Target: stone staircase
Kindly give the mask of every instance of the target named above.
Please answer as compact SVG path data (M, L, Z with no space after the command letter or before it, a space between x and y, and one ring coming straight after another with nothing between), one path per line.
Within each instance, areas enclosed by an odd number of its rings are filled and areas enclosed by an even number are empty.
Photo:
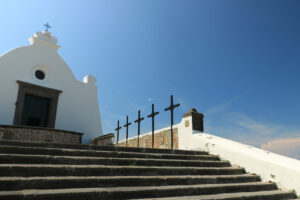
M286 199L296 199L294 191L284 191L278 190L275 183L261 182L259 176L245 173L243 168L233 166L227 161L220 160L218 156L210 155L206 152L174 150L150 149L104 147L89 145L47 144L0 140L0 200L93 200L127 199L194 200L203 200L222 199L226 200L241 199L265 199L269 200Z

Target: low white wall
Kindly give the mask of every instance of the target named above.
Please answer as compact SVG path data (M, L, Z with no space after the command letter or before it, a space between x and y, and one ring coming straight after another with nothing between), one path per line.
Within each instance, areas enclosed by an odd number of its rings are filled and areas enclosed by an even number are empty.
M283 156L273 153L251 146L243 144L209 134L196 132L189 132L184 139L179 141L180 149L197 150L203 150L207 151L212 154L219 155L222 159L230 161L232 165L237 165L244 168L249 173L254 173L260 176L263 181L269 181L276 182L279 188L284 189L295 190L299 196L300 192L300 161L298 160Z
M259 175L263 181L270 181L275 182L280 189L295 190L298 195L300 195L300 161L298 160L283 156L270 152L251 146L240 143L227 139L216 136L210 134L193 131L192 124L192 116L182 118L181 122L173 126L174 128L178 128L178 137L179 149L186 150L196 150L207 151L211 154L220 156L222 159L230 161L231 165L236 165L244 168L249 173L253 173ZM156 130L155 133L170 129L169 127L158 130ZM152 134L149 132L145 134Z
M190 116L188 117L182 118L181 122L177 124L173 125L173 129L178 129L178 137L179 149L181 148L180 143L180 141L184 140L185 136L191 134L192 130L192 117ZM154 134L157 134L167 130L170 130L170 126L165 128L159 129L154 131ZM148 135L152 135L152 131L149 132L145 133L144 133L140 135L140 137ZM137 138L137 134L136 136L128 138L128 140ZM121 140L120 139L119 143L125 142L127 140L125 139Z

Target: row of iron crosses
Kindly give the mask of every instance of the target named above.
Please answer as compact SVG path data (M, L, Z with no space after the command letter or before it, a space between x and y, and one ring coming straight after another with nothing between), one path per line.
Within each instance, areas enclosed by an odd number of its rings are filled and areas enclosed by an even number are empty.
M165 111L170 111L171 115L171 149L173 149L173 120L174 110L175 108L180 106L180 104L175 104L174 106L173 99L173 95L171 95L171 102L169 107L165 108ZM152 113L146 117L151 118L152 118L152 148L154 148L154 120L155 116L159 114L159 112L155 112L154 109L154 104L152 104ZM140 109L138 112L138 119L133 122L138 123L138 136L137 141L138 139L137 146L139 149L139 144L140 128L140 124L143 119L144 121L144 118L140 116ZM126 124L123 126L126 127L126 148L128 144L128 128L131 124L132 123L128 122L128 115L126 118ZM119 122L119 120L118 119L117 128L115 129L117 132L117 145L118 147L119 139L119 130L123 127L120 127Z

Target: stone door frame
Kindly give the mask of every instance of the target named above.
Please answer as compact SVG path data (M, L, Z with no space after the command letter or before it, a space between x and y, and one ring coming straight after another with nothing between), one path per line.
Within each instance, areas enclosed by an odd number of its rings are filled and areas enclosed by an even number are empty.
M59 95L62 91L37 85L30 83L25 82L18 80L17 82L19 86L18 95L16 105L13 125L21 125L22 116L24 108L24 103L25 95L27 94L36 96L50 99L47 127L50 128L55 128L55 123L57 110Z

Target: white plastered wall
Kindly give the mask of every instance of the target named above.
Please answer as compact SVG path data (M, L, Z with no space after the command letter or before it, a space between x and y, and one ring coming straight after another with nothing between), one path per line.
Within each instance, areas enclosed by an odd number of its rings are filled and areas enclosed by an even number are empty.
M206 151L212 154L220 156L224 160L228 160L232 165L236 165L244 168L249 173L253 173L259 175L262 179L262 181L271 181L276 183L280 189L295 190L298 195L300 195L300 161L298 160L283 156L257 148L213 135L196 131L193 131L192 124L192 116L182 118L181 122L173 126L174 128L178 128L178 135L179 149L186 150L195 150ZM171 129L169 127L154 131L156 133ZM147 134L152 135L149 131Z
M219 155L222 159L230 161L231 165L236 165L244 168L249 173L253 173L259 175L262 179L262 181L271 181L276 183L280 189L295 190L298 195L300 195L300 161L298 160L283 156L257 148L213 135L199 132L191 130L190 127L186 128L182 126L182 133L180 133L181 137L179 139L179 149L188 150L201 150L208 151L210 154ZM183 121L188 118L183 118L181 125L183 125Z
M83 138L91 138L97 136L102 135L102 129L97 94L98 90L96 84L96 79L92 76L85 76L83 83L77 80L70 69L57 52L60 46L56 45L57 40L53 37L47 38L46 32L37 32L34 36L30 38L31 45L17 48L10 51L0 56L0 124L9 125L13 124L15 109L19 85L16 81L18 80L63 91L59 96L55 128L85 133ZM42 80L37 79L34 74L37 69L41 70L46 74L46 78Z

